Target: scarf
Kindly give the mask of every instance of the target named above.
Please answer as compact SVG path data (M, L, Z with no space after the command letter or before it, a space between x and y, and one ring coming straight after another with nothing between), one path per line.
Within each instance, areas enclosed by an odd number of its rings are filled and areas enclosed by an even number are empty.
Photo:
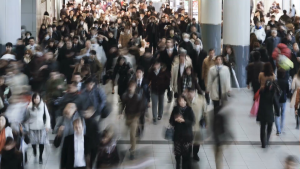
M6 141L5 129L4 127L0 133L0 150L1 152L4 146Z
M190 75L186 76L183 78L183 87L182 85L183 89L182 91L183 91L188 88L191 87L192 87L192 76Z

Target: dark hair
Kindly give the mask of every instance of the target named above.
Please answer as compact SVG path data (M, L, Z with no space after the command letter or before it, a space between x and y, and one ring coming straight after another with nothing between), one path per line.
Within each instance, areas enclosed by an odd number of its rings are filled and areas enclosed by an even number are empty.
M14 141L14 139L13 138L9 136L9 137L6 138L5 146L12 144Z
M96 51L95 50L91 50L90 53L92 55L96 55Z
M219 55L215 57L215 61L216 60L219 58L221 58L221 59L223 63L223 57L220 55Z
M184 99L186 102L186 106L190 107L189 103L187 99L184 95L179 95L177 99L177 104L179 107L179 103L180 99Z
M6 123L4 127L5 128L11 125L8 120L8 119L5 115L1 114L3 115L0 115L0 117L4 117L6 121Z
M254 62L255 61L259 61L261 57L261 56L260 52L256 51L253 53Z
M271 64L267 62L267 63L264 64L263 70L264 76L273 76L273 69Z
M285 10L283 10L283 12L286 16L287 11Z
M38 93L34 93L32 96L32 100L31 98L32 102L32 111L34 111L35 103L34 104L34 99L38 96L40 96L40 102L36 107L40 104L42 100L41 99L41 95Z
M190 36L191 36L192 39L193 35L196 35L197 38L199 38L197 34L194 32L193 33L192 32Z
M285 77L286 73L286 71L284 69L280 68L278 68L277 73L277 78L279 79L283 79Z
M144 72L144 68L139 66L138 66L136 70L136 72L139 70L143 72Z
M214 51L214 49L212 48L208 50L210 51L208 52Z
M276 18L275 15L272 15L271 18Z
M10 42L8 42L8 44L7 42L5 46L8 47L12 47L14 45Z
M253 49L254 48L260 47L260 43L257 41L255 41L253 45Z
M35 40L34 37L30 37L29 40L33 39L34 40Z
M189 92L194 92L196 89L193 87L188 87L187 90Z
M229 54L227 53L227 49L230 48L233 56L235 56L235 53L232 46L231 45L227 45L224 52L224 56L225 55Z
M97 82L96 81L94 78L90 77L85 81L85 84L93 83Z

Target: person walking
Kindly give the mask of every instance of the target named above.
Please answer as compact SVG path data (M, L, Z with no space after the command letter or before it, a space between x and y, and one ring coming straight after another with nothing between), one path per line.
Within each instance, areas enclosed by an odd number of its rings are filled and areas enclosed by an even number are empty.
M258 80L260 84L260 89L263 89L265 86L266 81L269 80L273 81L277 78L276 77L273 71L272 67L270 63L265 63L264 65L263 72L260 72L258 78Z
M247 72L247 81L246 83L249 90L250 88L250 84L251 84L253 91L254 94L259 90L260 86L260 84L258 80L259 74L263 71L264 63L260 61L261 55L259 52L255 51L253 54L254 62L250 63L246 68Z
M27 109L26 115L27 119L25 123L26 128L29 132L30 141L33 149L33 155L36 156L37 154L37 145L39 145L39 163L43 165L43 159L42 157L44 149L44 145L48 144L49 140L48 141L47 133L51 128L50 121L50 117L47 106L46 105L41 98L40 94L35 92L32 96L32 100Z
M288 79L284 76L286 76L286 72L284 69L280 68L279 67L277 74L277 80L278 84L282 92L280 97L279 99L280 109L279 116L276 116L275 123L277 131L276 135L279 136L281 133L284 127L285 113L286 104L287 96L287 92L289 92L289 86Z
M271 79L267 79L269 80L263 81L265 82L263 86L260 90L260 96L258 112L256 121L260 122L260 138L262 146L262 148L266 148L269 144L269 140L271 135L273 123L274 121L274 114L273 105L275 108L275 110L279 110L279 107L278 102L275 101L275 95L277 95L275 87L273 84L273 80ZM277 115L280 112L276 112Z
M191 167L190 155L192 146L193 138L193 130L192 128L195 122L195 116L193 110L190 106L185 96L181 95L180 95L177 100L177 104L173 109L172 113L169 120L170 125L174 127L174 134L173 138L174 144L174 151L176 162L176 169L190 169ZM181 156L182 158L182 168L181 165Z

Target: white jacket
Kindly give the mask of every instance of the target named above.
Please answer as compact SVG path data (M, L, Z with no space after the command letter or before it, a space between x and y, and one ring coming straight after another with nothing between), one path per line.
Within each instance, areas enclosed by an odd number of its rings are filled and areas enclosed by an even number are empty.
M51 129L50 122L50 118L49 113L47 107L43 101L41 101L41 102L37 108L34 108L34 110L32 110L32 105L33 107L32 101L29 105L27 109L26 115L27 119L25 123L25 127L28 129L33 130L41 130L45 128ZM43 116L45 112L46 118L46 122L44 125Z
M212 66L209 70L208 75L207 86L207 90L210 94L211 99L214 100L219 100L219 85L217 68L216 66ZM228 67L223 65L220 71L221 86L222 94L223 95L230 91L231 91L231 79L230 72Z
M260 39L263 43L265 41L266 35L264 28L258 29L257 30L255 26L254 26L251 31L251 33L255 33L256 36L259 41Z

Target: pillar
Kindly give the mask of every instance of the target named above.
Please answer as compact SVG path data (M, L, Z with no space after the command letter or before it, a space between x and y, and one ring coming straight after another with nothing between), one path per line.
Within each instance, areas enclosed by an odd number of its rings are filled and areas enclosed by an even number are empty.
M9 42L15 44L17 39L21 37L21 0L1 0L0 11L0 51L1 53L5 52L3 50L6 43Z
M221 21L222 9L222 1L220 0L201 0L201 16L202 34L202 40L204 48L207 51L212 48L215 49L216 54L219 55L221 51L221 27L222 19ZM250 8L247 12L249 13Z
M287 14L289 14L289 12L292 6L290 5L291 1L289 0L283 0L282 3L282 9L287 11Z
M249 9L250 11L250 0L224 0L223 29L223 37L224 51L226 45L231 45L235 53L235 58L236 62L235 69L236 75L240 85L240 87L246 87L246 67L248 63L249 54L250 36L249 34L250 30L249 24L250 18Z

